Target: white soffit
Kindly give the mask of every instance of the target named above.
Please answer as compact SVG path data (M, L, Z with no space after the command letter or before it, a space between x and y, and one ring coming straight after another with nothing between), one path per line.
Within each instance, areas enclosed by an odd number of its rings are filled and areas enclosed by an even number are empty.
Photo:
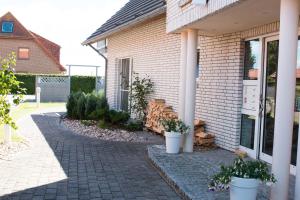
M273 22L279 20L280 16L280 0L245 0L240 3L216 13L207 16L187 26L190 28L194 28L199 29L199 33L210 35L215 35L240 31L246 30L255 27Z

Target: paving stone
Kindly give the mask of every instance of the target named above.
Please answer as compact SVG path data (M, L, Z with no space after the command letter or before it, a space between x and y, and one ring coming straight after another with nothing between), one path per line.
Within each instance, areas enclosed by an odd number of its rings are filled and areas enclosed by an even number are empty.
M30 147L25 151L18 154L10 161L4 161L0 160L0 199L33 199L37 200L48 199L68 200L83 199L136 199L137 197L145 199L158 199L164 197L171 200L179 198L176 194L159 175L146 158L147 143L139 143L107 141L75 134L61 123L58 115L54 112L49 112L42 114L35 114L30 117L25 118L19 126L19 132L30 140ZM157 137L158 144L162 142L161 138Z
M232 153L223 149L219 149L208 151L203 151L191 153L183 153L176 155L167 154L164 145L150 145L148 148L148 156L153 163L161 172L169 182L177 188L179 188L179 191L187 197L187 199L200 200L225 200L229 199L229 192L212 192L208 190L208 184L212 176L220 170L220 165L223 164L227 165L232 163L236 156ZM265 200L269 199L270 188L265 185L261 185L259 188L258 197L259 200ZM170 191L169 188L162 185L160 188L164 194L160 194L159 199L171 198L172 200L179 197ZM290 188L290 200L293 199L295 181L295 177L291 175ZM168 196L164 196L165 193Z

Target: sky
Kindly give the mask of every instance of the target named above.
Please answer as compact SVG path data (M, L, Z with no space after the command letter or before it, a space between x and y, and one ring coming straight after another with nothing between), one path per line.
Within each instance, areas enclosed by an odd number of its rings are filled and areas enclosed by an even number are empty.
M125 4L129 0L0 0L0 17L9 11L28 29L60 45L61 47L61 64L65 66L67 64L104 66L104 60L93 50L87 46L82 46L81 43L107 20ZM72 68L72 74L90 75L95 74L95 68ZM104 70L99 70L100 75L103 75Z

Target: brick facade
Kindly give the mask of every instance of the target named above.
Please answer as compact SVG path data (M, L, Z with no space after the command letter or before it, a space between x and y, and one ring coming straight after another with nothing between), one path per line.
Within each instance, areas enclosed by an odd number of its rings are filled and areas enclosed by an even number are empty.
M30 58L27 60L19 60L17 59L16 67L15 68L16 72L20 73L24 73L47 74L57 74L62 72L62 70L58 67L56 62L52 59L42 50L40 46L36 44L33 40L29 40L7 39L0 39L0 57L6 57L9 53L13 52L18 53L18 48L21 47L25 47L30 49Z
M207 131L216 135L216 143L223 148L234 151L239 145L239 141L241 117L242 96L244 39L278 31L278 22L273 23L241 32L234 33L211 37L199 36L200 58L200 77L197 81L196 102L195 116L206 121L207 125ZM148 74L155 84L155 92L150 98L161 98L166 99L168 105L172 105L177 112L178 110L179 76L180 54L180 36L175 34L165 34L165 15L158 19L152 20L137 27L134 27L129 30L110 37L108 43L108 99L111 106L116 108L116 94L117 82L116 59L120 58L129 57L133 59L133 71L140 73L142 75Z
M161 98L166 100L168 104L174 106L174 109L177 110L178 98L179 69L180 55L180 35L176 35L172 34L168 35L166 33L165 15L128 30L112 36L108 38L108 82L107 89L108 101L113 108L116 108L117 96L116 97L117 89L117 68L116 59L125 58L132 58L133 66L133 71L140 74L142 76L146 74L148 75L154 83L154 93L150 98Z
M199 37L200 57L200 77L197 83L196 104L196 116L206 121L207 125L206 130L216 135L216 144L226 149L233 150L239 145L240 121L241 106L242 100L243 51L241 36L239 33L235 33L214 37Z

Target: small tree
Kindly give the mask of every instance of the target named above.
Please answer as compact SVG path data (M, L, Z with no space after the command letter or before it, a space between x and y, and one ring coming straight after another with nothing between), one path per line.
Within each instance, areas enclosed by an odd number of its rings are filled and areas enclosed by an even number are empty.
M18 105L21 101L23 96L24 93L25 95L25 89L21 88L20 86L21 82L18 81L14 73L14 67L16 64L16 57L14 53L12 53L6 58L0 58L0 112L0 125L3 124L7 124L11 126L11 127L15 129L17 128L15 123L9 114L11 109L11 104L8 100L8 95L13 94L12 99L14 104Z
M140 78L138 74L139 73L134 73L134 80L132 84L131 85L131 95L130 93L131 101L132 105L131 106L133 112L138 119L143 121L144 122L145 121L146 111L148 103L147 99L149 95L153 92L153 83L149 77L148 76L145 78Z

